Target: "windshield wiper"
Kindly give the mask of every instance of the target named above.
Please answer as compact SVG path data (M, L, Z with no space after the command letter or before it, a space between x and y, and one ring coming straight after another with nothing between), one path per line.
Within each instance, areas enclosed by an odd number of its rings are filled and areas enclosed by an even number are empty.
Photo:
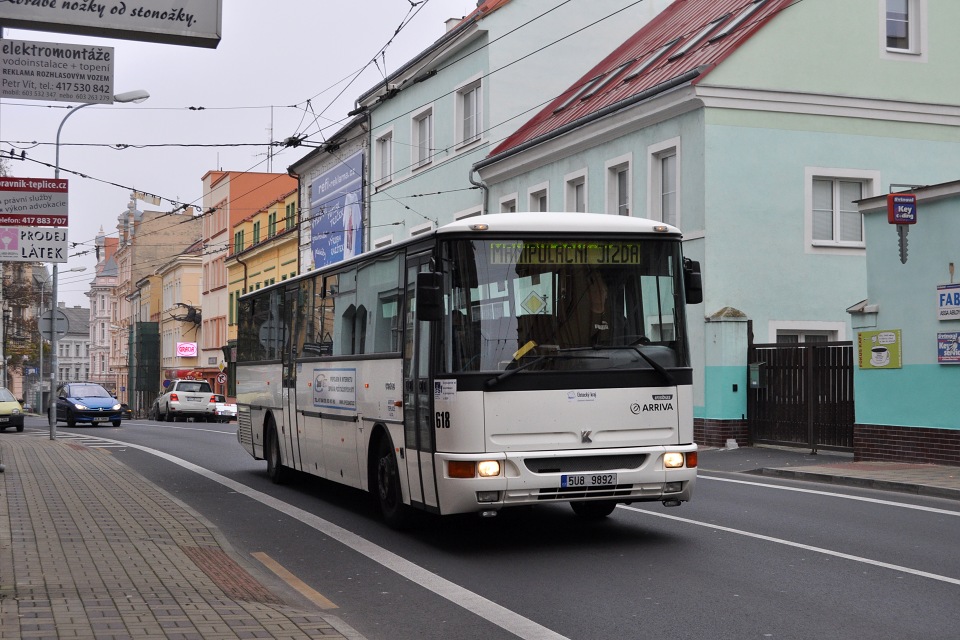
M486 380L485 385L487 388L493 387L520 371L540 363L549 359L562 359L567 360L577 358L582 358L582 356L551 354L543 354L524 364L511 369L506 370L494 377Z
M629 349L634 351L648 364L671 386L675 386L678 384L670 371L669 371L658 362L643 352L639 346L635 344L618 346L614 345L595 345L591 348L595 350L616 350Z

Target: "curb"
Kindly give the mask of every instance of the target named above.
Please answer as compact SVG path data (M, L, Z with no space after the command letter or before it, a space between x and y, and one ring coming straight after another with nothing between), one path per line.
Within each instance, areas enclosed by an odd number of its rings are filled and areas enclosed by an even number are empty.
M774 477L787 478L805 481L897 492L932 497L960 500L960 489L956 489L876 479L845 476L837 476L832 474L774 468L763 468L755 471L756 474Z

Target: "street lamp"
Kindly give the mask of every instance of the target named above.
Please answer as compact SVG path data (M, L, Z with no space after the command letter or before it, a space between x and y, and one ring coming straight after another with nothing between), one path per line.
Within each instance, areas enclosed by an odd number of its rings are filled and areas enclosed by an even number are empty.
M43 331L41 330L40 335L38 376L39 384L39 391L35 407L41 412L44 406L43 399L43 383L44 379L43 368ZM53 275L51 274L41 281L39 306L40 316L42 319L44 310L44 294L47 283L52 281ZM55 315L56 309L51 309L50 318L50 330L51 334L55 332ZM71 268L65 272L84 272L88 267L82 266ZM51 394L55 390L51 389Z
M51 370L50 374L51 384L50 402L48 412L50 440L56 439L56 401L55 396L57 385L58 368L57 351L57 334L51 324ZM65 122L77 111L94 103L84 103L72 108L64 117L58 127L55 144L55 179L59 178L60 168L60 135ZM140 103L149 98L149 93L144 90L135 90L114 95L114 101L122 103ZM57 299L58 295L58 263L54 263L52 271L51 302L51 308L56 309L58 305Z

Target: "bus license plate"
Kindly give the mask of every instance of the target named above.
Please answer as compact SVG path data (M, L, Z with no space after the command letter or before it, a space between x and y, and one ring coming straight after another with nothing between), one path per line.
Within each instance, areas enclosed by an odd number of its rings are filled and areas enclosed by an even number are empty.
M561 488L580 488L602 486L615 486L617 483L617 473L600 473L596 474L587 474L561 475Z

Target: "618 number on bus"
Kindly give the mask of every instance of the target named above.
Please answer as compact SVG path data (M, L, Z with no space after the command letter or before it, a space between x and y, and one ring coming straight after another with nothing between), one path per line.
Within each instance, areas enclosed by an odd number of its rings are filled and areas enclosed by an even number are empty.
M435 412L435 423L436 429L450 429L450 412L446 411L442 412Z

